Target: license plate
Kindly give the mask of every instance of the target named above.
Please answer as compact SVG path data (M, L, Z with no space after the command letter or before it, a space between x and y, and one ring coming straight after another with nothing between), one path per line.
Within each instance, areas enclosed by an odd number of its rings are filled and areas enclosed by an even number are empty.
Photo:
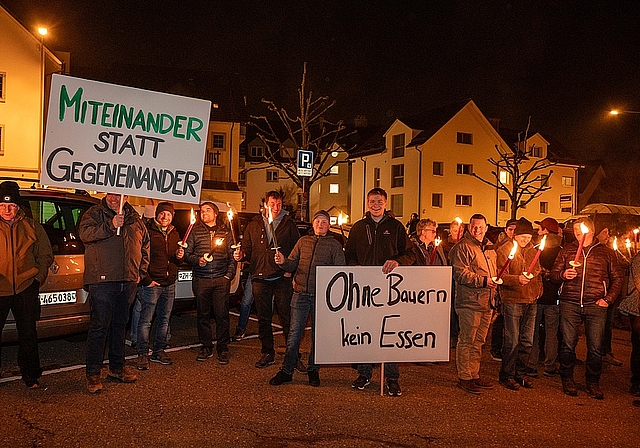
M178 281L180 282L187 281L191 281L192 279L192 271L179 271L178 274Z
M48 305L70 303L76 303L76 291L65 291L67 292L62 292L40 293L39 296L41 305Z

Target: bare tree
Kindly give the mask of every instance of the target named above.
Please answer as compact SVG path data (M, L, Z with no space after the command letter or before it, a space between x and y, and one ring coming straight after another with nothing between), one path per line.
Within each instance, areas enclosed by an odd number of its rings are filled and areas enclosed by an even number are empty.
M255 127L257 134L266 144L264 159L268 164L281 170L302 190L301 218L309 221L309 192L313 184L320 179L329 175L331 168L336 162L337 158L330 156L335 152L346 152L337 139L346 137L342 131L346 130L343 121L331 122L326 118L326 114L335 104L335 100L329 101L328 96L320 96L314 99L312 90L307 93L306 63L304 63L302 82L298 90L299 104L299 111L297 116L293 117L283 108L278 107L273 101L262 99L268 110L276 120L273 125L268 116L251 116L251 125ZM312 151L314 155L314 163L312 175L307 177L297 175L297 153L299 149ZM282 150L287 139L291 141L296 146L296 151L287 152Z
M545 157L532 162L530 156L533 148L526 148L530 123L530 119L522 140L520 134L512 150L501 148L496 144L495 148L498 154L497 158L488 158L489 163L495 168L491 171L494 179L486 179L473 172L474 177L486 184L499 189L507 194L510 201L511 219L516 219L518 211L546 191L550 189L549 180L554 171L548 169L556 164ZM500 172L505 172L509 174L506 183L501 180Z

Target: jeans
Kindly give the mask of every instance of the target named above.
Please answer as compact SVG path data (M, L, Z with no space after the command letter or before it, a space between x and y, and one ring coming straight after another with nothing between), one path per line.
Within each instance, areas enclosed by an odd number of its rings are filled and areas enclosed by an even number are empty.
M31 285L21 292L15 295L0 297L0 337L5 324L10 309L14 315L18 337L18 363L23 380L27 383L34 382L41 376L42 372L39 355L36 322L39 317L40 304L38 295L39 289L39 283L35 280Z
M137 344L137 340L138 328L140 317L141 309L142 307L139 295L139 289L137 296L134 302L130 325L130 339L133 344Z
M218 353L228 351L229 333L229 306L230 280L224 277L212 278L203 278L193 277L193 291L196 298L197 312L197 326L200 343L206 348L213 348L212 331L210 320L212 313L215 321L216 331L216 348Z
M151 325L155 313L156 319L156 329L153 346L153 355L165 349L167 341L167 336L171 314L175 297L175 283L168 286L141 286L138 291L138 300L141 305L140 315L137 332L137 351L139 355L148 353Z
M500 380L506 380L510 378L522 378L526 376L526 369L532 349L537 307L536 303L502 303L502 312L505 331L502 352L502 364L499 376Z
M492 310L484 310L478 311L474 309L466 308L457 308L460 325L460 329L456 351L456 365L459 379L464 380L471 380L479 378L479 374L482 351L482 347L485 342L493 313Z
M631 327L631 340L632 348L630 360L630 366L632 375L631 379L631 383L635 385L640 385L640 316L635 316L631 315L629 316Z
M304 294L294 293L291 302L291 317L289 337L287 339L287 344L285 356L282 368L284 372L291 375L296 367L299 357L299 347L304 331L308 316L311 315L311 334L312 340L308 363L308 371L315 371L319 370L319 366L314 364L315 342L314 326L315 316L315 296L312 294Z
M598 306L594 303L583 305L565 302L560 302L560 323L562 338L562 343L559 356L560 362L560 374L563 379L573 379L575 360L576 362L575 348L577 344L579 335L578 331L580 324L584 321L587 350L586 369L586 383L598 383L602 372L602 342L604 335L604 329L607 316L607 308Z
M290 277L282 277L273 281L260 280L252 280L252 287L258 315L259 335L261 343L261 354L275 355L273 332L272 328L273 302L275 299L275 304L286 342L288 339L290 324L290 307L293 290L292 281Z
M540 348L540 337L541 333L540 326L544 319L544 367L545 371L550 372L555 370L558 356L558 340L560 313L559 305L538 304L537 309L533 345L529 360L528 367L537 370Z
M236 328L236 332L245 332L248 322L252 305L254 300L252 289L252 281L250 276L245 282L244 289L244 293L242 301L240 305L240 314L237 327Z
M496 317L491 327L491 351L497 353L501 353L503 349L504 331L504 317L502 313L503 312L499 312Z
M113 371L122 371L125 364L125 335L126 327L129 317L129 309L134 300L137 286L136 282L126 281L124 282L108 282L89 285L89 297L91 312L90 323L87 340L86 376L99 375L101 367L103 363L105 346L108 338L109 346L109 368Z

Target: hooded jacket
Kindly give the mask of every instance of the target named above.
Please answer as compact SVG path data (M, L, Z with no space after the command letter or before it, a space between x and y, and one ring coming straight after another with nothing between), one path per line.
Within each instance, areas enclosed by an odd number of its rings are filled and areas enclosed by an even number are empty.
M153 281L157 282L160 286L165 287L173 284L177 279L178 269L180 262L176 257L176 253L180 239L178 232L173 225L169 225L164 233L159 223L154 219L147 221L147 229L149 233L150 243L150 259L147 274L141 281L142 285L147 286Z

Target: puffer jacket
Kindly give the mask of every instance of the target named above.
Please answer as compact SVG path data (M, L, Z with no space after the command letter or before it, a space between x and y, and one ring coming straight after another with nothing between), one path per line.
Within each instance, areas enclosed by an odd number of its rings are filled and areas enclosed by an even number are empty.
M411 250L413 245L408 236L402 223L390 215L390 211L386 211L380 222L375 222L368 211L364 218L356 222L351 228L345 248L345 257L348 265L375 266L381 266L388 260L395 260L401 265L412 265L415 259Z
M557 305L559 290L559 284L551 281L550 274L558 254L562 248L562 237L558 235L549 233L546 240L545 247L540 256L540 263L542 270L543 293L539 299L537 304L548 305Z
M557 283L561 283L559 298L561 302L563 301L582 305L595 303L600 299L607 301L610 305L614 303L622 287L623 277L614 251L606 246L598 243L583 247L579 261L583 264L575 269L578 275L573 280L566 280L561 276L565 270L571 268L569 262L574 259L578 249L578 242L573 242L565 246L559 253L550 274L551 280Z
M193 228L186 241L187 245L184 258L192 267L194 277L199 278L218 278L224 276L231 280L235 277L236 263L233 257L233 250L231 247L233 244L231 232L227 226L223 225L215 225L211 227L199 221ZM213 256L213 261L207 262L204 267L199 265L199 260L206 252Z
M455 308L467 308L479 311L489 311L494 295L494 291L487 287L488 278L496 276L496 255L488 238L481 242L474 238L470 233L466 232L462 239L452 248L449 254L453 271L453 276L456 286L456 297Z
M157 282L160 286L165 287L176 282L178 274L178 267L181 261L176 258L176 252L179 247L180 235L173 225L169 225L165 233L155 219L147 221L147 227L150 239L150 260L147 275L141 281L142 285L147 286L153 281Z
M139 215L131 205L127 203L123 204L124 224L118 237L117 230L112 221L116 213L110 209L103 197L102 202L90 208L85 213L79 225L79 237L85 245L84 263L85 261L84 285L95 284L105 282L139 281L145 277L148 269L150 243L148 231Z
M31 218L25 216L23 210L18 210L16 218L10 223L0 218L0 297L15 295L25 290L36 280L42 285L47 277L49 267L54 261L52 250L48 237L42 226Z
M293 279L293 287L295 292L302 293L315 294L316 280L316 266L345 266L345 257L341 244L331 235L320 236L312 235L308 235L300 238L289 255L281 266L281 268L288 272L295 272Z
M529 274L533 274L533 278L524 286L520 285L519 281L519 277L522 273L527 271L538 250L537 250L530 241L524 248L518 246L514 257L511 261L502 275L503 284L499 286L500 297L503 303L519 303L530 304L535 302L541 295L543 290L541 276L541 268L538 261L532 270ZM499 273L506 263L509 255L513 247L513 244L503 244L497 250L497 269Z

